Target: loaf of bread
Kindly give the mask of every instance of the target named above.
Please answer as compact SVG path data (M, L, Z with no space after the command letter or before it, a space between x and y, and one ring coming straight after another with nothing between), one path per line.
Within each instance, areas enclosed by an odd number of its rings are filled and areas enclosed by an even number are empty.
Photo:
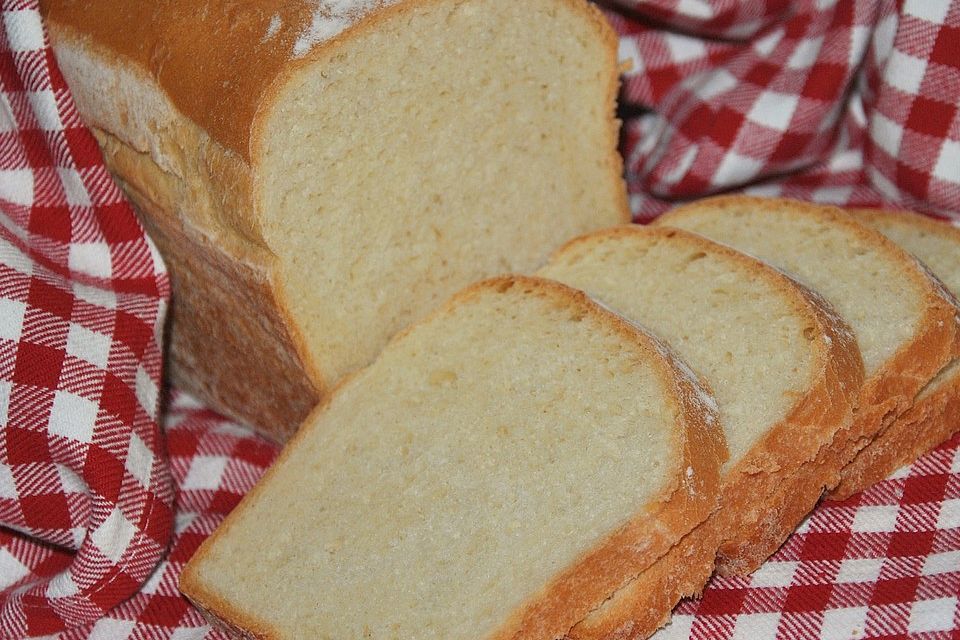
M583 232L629 220L613 115L617 81L616 37L599 12L583 0L238 0L132 2L128 0L41 0L53 47L81 114L102 145L107 163L131 198L171 270L174 291L169 367L174 381L216 409L282 440L341 376L369 362L392 335L470 282L510 270L531 271L564 241Z
M720 570L751 572L773 553L819 500L825 487L833 483L840 468L817 464L838 434L848 429L863 378L863 367L852 331L823 300L764 263L697 235L676 229L629 226L592 233L566 244L538 274L583 290L666 341L714 392L730 455L721 476L721 508L684 539L689 548L704 551L708 560L696 567L679 558L676 563L690 574L698 570L701 580L689 580L692 592L672 594L671 608L682 596L698 592L714 569L713 553L720 552ZM572 637L615 638L620 630L603 620L607 611L622 608L642 617L647 610L641 604L648 586L625 589L576 629ZM660 620L632 619L631 637L646 637Z
M475 640L479 638L551 640L562 636L617 590L646 572L682 574L675 563L658 563L716 507L720 467L727 456L713 399L661 343L575 290L548 280L516 276L478 283L390 342L373 364L348 378L306 422L269 472L195 555L182 574L179 587L195 602L244 637Z
M880 233L861 224L840 209L785 200L755 198L743 196L721 196L682 206L659 218L654 224L688 229L727 244L777 266L826 298L854 330L863 360L866 374L851 431L829 449L837 459L849 464L861 449L869 448L896 418L911 408L917 395L958 353L960 338L956 307L943 286L915 258ZM865 488L863 468L850 467L842 472L843 495Z
M927 451L950 437L960 426L960 358L954 358L918 395L913 406L884 431L871 446L861 451L846 470L844 480L833 493L838 498L847 497L861 488L879 481L901 466L911 463ZM858 220L876 229L918 258L938 277L955 297L960 293L960 229L915 213L860 209L852 211Z

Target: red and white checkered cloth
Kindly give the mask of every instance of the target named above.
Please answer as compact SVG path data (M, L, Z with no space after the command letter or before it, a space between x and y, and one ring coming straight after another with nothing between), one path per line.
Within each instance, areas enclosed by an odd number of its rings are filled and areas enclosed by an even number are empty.
M646 220L665 210L674 200L741 188L760 195L783 195L812 201L854 205L889 205L960 218L960 3L949 0L623 0L607 14L621 34L620 56L633 64L624 81L623 100L643 111L625 122L627 176L636 216Z
M91 136L81 125L43 34L35 0L0 0L0 551L0 637L219 639L175 588L184 562L273 461L278 448L176 393L159 409L161 334L169 287L163 264L108 176ZM891 204L960 219L960 0L765 0L624 0L606 11L622 35L621 55L634 64L624 83L625 121L624 148L635 215L647 220L677 199L734 189L845 204ZM769 563L748 579L714 579L701 600L684 603L660 638L960 638L960 435L915 464L846 503L824 503Z

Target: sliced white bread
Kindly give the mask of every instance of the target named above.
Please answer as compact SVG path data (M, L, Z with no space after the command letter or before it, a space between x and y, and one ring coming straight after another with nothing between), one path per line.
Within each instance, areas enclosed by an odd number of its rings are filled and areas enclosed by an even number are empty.
M867 374L850 431L839 435L831 450L838 460L849 464L860 450L870 445L896 418L910 408L920 391L955 357L960 346L960 334L955 307L943 287L914 257L878 232L857 222L852 216L836 208L787 200L737 196L720 196L685 205L662 216L654 224L691 230L734 247L780 268L827 299L854 330ZM849 476L843 478L845 494L865 487Z
M236 630L257 638L337 638L474 640L478 638L550 640L561 637L613 592L652 566L715 509L720 467L726 456L713 399L662 344L579 292L553 281L516 276L478 283L390 342L374 363L347 379L307 421L266 476L203 545L181 575L180 587L194 602Z
M678 229L628 226L592 233L568 243L537 274L579 288L666 341L714 392L730 454L721 478L721 508L685 538L686 548L708 551L708 561L696 568L701 580L689 579L690 592L672 594L673 602L699 591L713 569L713 552L719 551L721 568L744 572L755 569L776 550L817 502L839 470L815 464L838 431L848 427L863 379L863 368L853 332L822 299L771 267L730 248ZM616 628L605 618L610 612L633 609L629 637L643 637L660 625L642 605L651 586L638 581L573 630L572 638L615 638L624 615L615 614ZM691 561L676 557L673 570L692 570Z
M55 53L81 114L102 145L106 162L139 210L170 269L174 290L169 371L176 383L203 398L206 404L283 440L342 375L371 361L392 334L424 315L462 287L482 277L537 268L558 245L581 233L630 219L616 146L617 38L598 10L584 0L208 0L200 6L192 0L41 0Z
M871 446L861 451L845 471L843 480L834 493L840 499L882 479L900 467L914 461L925 452L947 439L960 429L960 358L955 358L919 393L913 406L882 433ZM918 258L938 277L955 297L960 293L960 228L912 212L860 209L851 211L859 221L879 231Z

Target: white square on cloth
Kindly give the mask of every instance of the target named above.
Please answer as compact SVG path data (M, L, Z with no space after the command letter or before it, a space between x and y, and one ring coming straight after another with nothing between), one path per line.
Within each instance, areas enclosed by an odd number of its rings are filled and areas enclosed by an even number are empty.
M756 123L781 131L786 131L789 126L800 99L797 95L787 94L771 91L764 91L756 101L747 115L748 119Z
M868 611L868 607L855 607L853 608L836 609L825 611L820 636L820 640L848 640L863 636Z
M902 10L905 15L911 15L936 24L943 24L945 21L950 8L951 0L905 0L904 5Z
M884 80L889 84L913 96L918 94L926 71L927 61L905 54L895 48L891 53L884 71Z
M938 159L933 171L934 175L939 179L956 184L960 184L960 142L944 139Z
M791 561L783 562L771 561L767 561L750 576L750 584L752 588L765 587L788 587L792 582L799 563Z
M88 637L88 640L114 640L118 638L125 638L129 637L136 623L134 621L111 619L113 618L102 618L95 624Z
M80 442L87 443L91 442L99 408L97 404L85 398L66 391L59 390L55 392L49 422L49 429L51 433Z
M128 548L130 543L137 531L136 527L128 521L117 506L104 521L91 535L93 541L104 556L114 563L118 562Z
M929 600L920 600L914 603L911 610L908 631L914 633L944 631L953 629L953 622L958 603L956 597Z
M30 574L30 569L22 563L8 551L4 548L0 548L0 580L0 588L8 586Z
M76 243L69 244L69 266L72 270L96 277L109 278L112 274L112 260L109 246L106 242Z
M39 12L31 9L3 11L3 20L10 48L15 52L27 51L43 49L44 44L42 26Z
M106 369L108 363L111 341L109 336L90 330L78 323L70 323L68 333L66 345L66 352L74 357L85 361L102 369Z
M736 616L735 628L730 640L755 640L758 638L772 638L776 636L777 629L779 625L781 614L778 612L768 613L744 614Z
M886 117L879 112L875 112L870 123L870 137L876 144L890 155L894 157L898 156L903 135L903 126Z
M948 529L960 527L960 499L947 499L942 502L937 520L937 529Z
M188 472L183 482L182 490L212 490L218 488L221 484L221 478L224 470L229 460L226 456L197 456L192 461Z
M5 169L0 171L0 199L4 199L13 204L28 206L32 205L34 200L34 173L29 169Z
M4 298L0 298L0 339L4 339L16 342L20 340L26 308L26 304L18 300Z
M885 560L881 558L850 558L842 561L836 580L837 583L850 583L873 582L878 579Z
M898 505L882 505L878 506L863 506L858 508L850 529L855 532L889 532L894 531L899 509Z

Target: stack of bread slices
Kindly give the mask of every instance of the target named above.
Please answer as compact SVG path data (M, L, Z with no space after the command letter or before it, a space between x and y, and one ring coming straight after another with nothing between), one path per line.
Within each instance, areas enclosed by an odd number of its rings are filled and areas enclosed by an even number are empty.
M853 212L783 200L720 196L676 209L648 227L622 226L582 236L561 247L534 276L507 276L474 284L392 340L373 363L347 379L306 421L267 476L203 545L180 578L183 592L232 632L250 638L502 639L645 638L665 623L679 598L698 593L712 573L749 574L771 555L824 495L838 499L860 490L952 434L960 401L960 310L948 287L960 287L960 231L910 213Z

